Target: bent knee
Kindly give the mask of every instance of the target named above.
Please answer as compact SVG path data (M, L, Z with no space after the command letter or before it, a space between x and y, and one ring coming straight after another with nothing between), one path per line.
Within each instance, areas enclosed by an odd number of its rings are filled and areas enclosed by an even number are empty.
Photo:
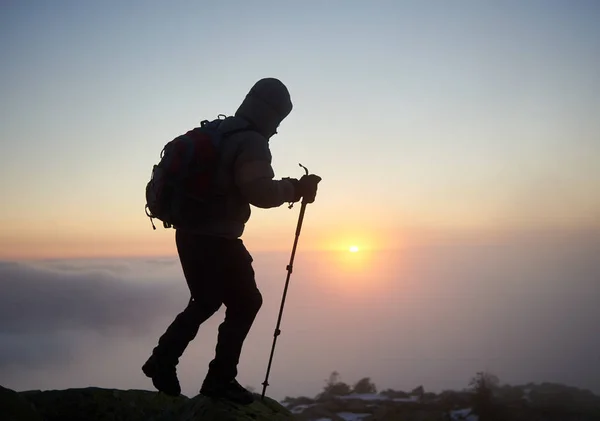
M201 299L193 298L190 304L191 310L194 315L198 317L209 317L218 311L222 304L222 302L216 299Z
M263 302L263 298L262 295L258 289L256 289L254 293L249 297L248 305L248 309L250 313L251 312L255 314L259 311L262 306Z
M247 291L236 291L236 293L225 298L224 303L230 313L239 315L245 317L254 317L258 312L262 305L263 301L262 295L258 289L254 289Z

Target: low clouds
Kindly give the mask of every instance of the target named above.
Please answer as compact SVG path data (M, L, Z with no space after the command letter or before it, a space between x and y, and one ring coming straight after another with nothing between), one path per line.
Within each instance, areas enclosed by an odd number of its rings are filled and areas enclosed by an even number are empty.
M313 395L321 391L322 379L336 369L350 382L369 375L380 388L408 389L423 383L428 390L465 387L474 372L488 368L508 384L553 381L600 391L600 338L597 331L600 324L600 235L590 232L568 236L535 234L509 235L501 239L456 240L364 256L364 261L356 266L333 253L297 253L271 380L281 396ZM72 387L90 385L124 388L153 388L139 370L160 335L187 302L188 292L176 257L160 261L127 259L22 263L0 263L0 382L15 389ZM256 253L254 267L265 302L245 343L239 368L241 383L258 386L264 377L290 254ZM204 324L178 367L185 394L195 394L212 356L224 310Z
M148 332L162 318L173 316L173 312L184 307L187 297L187 288L182 278L173 270L171 280L165 279L161 282L137 280L122 275L137 270L129 263L101 269L85 268L65 262L43 266L9 262L0 262L0 355L0 367L10 364L29 365L67 361L83 343L82 339L85 335L96 334L108 336L138 336Z
M51 365L66 363L76 358L77 351L80 350L79 343L77 336L70 333L61 333L54 332L46 334L42 333L38 334L0 334L0 371L5 367L14 366L26 367L36 369Z
M165 283L158 285L127 282L107 272L91 271L84 273L48 270L15 263L0 263L0 333L46 333L65 330L129 330L133 332L138 329L143 329L149 325L163 308L181 294L182 280L172 282L180 287L174 287Z

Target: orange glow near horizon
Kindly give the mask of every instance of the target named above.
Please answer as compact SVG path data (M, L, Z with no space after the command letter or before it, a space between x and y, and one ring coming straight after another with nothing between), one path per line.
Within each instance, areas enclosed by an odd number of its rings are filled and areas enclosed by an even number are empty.
M342 251L349 252L353 254L361 254L364 252L389 248L391 245L391 239L386 237L383 233L378 232L374 229L365 229L360 232L353 232L350 230L336 229L335 232L324 232L320 235L319 244L319 249L334 251Z
M166 230L159 231L158 226L156 231L135 235L130 232L119 232L108 230L98 232L90 229L71 230L49 229L42 231L26 230L16 233L3 234L0 240L0 259L11 260L101 258L140 257L148 256L153 257L175 255L174 233Z
M104 221L85 221L71 220L52 223L47 220L40 220L28 225L16 224L0 226L0 259L9 260L13 259L22 260L51 259L162 256L176 255L176 247L174 239L175 230L165 229L158 224L154 231L147 220L138 218L118 225L109 224ZM358 231L353 227L357 224L349 222L335 226L325 226L318 224L306 225L301 232L297 249L298 253L342 251L359 261L359 256L374 250L388 249L395 245L392 241L400 237L406 239L406 235L398 235L401 230L390 228L386 230L372 226L364 226ZM245 245L251 253L264 252L290 252L293 246L295 231L289 224L269 224L258 217L256 223L249 223L242 237Z
M56 259L114 258L143 257L159 257L172 256L176 255L176 251L175 246L171 242L162 244L135 244L131 243L125 244L117 244L110 242L83 243L72 241L68 241L57 244L50 245L43 241L6 245L0 246L0 260L33 260Z
M128 225L111 225L100 222L95 224L58 222L53 224L37 222L27 226L14 224L0 227L0 260L64 259L79 258L115 258L177 256L173 229L165 229L158 225L156 231L152 229L145 219ZM297 249L297 254L321 252L334 253L336 264L345 270L360 270L376 253L394 250L402 250L431 242L448 244L457 241L490 241L520 232L530 232L529 236L535 236L537 231L490 229L467 230L463 229L447 230L406 228L391 225L387 227L362 225L360 229L356 229L357 224L348 222L334 226L325 226L321 224L306 225L301 232ZM242 238L250 253L291 252L294 240L294 229L289 226L267 225L262 221L249 224ZM554 229L554 235L559 235L561 230Z

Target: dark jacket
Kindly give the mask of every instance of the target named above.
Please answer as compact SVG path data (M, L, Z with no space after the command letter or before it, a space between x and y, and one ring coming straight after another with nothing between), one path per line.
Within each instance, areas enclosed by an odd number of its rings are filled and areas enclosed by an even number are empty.
M220 125L220 130L225 133L245 129L225 137L220 147L220 162L216 180L218 197L212 205L212 216L199 218L192 226L178 228L205 235L213 235L228 238L237 238L241 236L251 213L250 205L262 208L277 207L294 199L294 185L288 180L274 180L274 173L271 163L272 158L269 146L269 138L275 133L280 123L293 109L288 89L277 79L267 78L257 82L248 93L233 117L226 118Z

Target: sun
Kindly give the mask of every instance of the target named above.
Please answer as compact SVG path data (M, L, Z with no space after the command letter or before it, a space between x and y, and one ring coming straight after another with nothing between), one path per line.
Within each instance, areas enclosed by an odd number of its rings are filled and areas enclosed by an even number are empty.
M349 248L349 250L350 252L355 253L359 251L359 247L355 245L354 245Z

